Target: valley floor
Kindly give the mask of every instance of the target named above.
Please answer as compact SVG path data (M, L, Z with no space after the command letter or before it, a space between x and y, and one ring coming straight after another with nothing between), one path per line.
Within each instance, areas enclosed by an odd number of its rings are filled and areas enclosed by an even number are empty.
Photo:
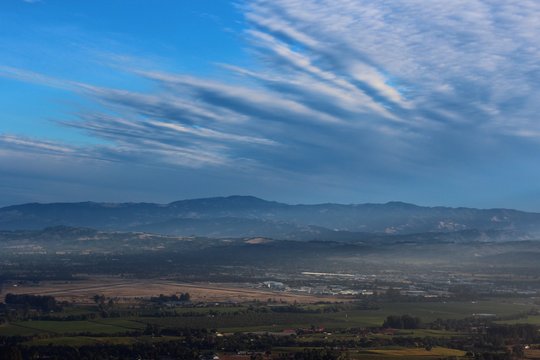
M189 292L193 301L210 302L229 302L266 301L271 298L281 302L294 303L292 302L305 303L345 301L351 297L321 296L289 293L262 288L257 284L225 283L186 283L165 279L128 279L116 277L91 277L83 280L67 281L45 281L37 283L27 282L21 282L4 285L3 293L42 295L50 295L60 300L78 303L89 303L93 301L92 297L97 294L116 298L123 302L135 302L139 299L158 295Z

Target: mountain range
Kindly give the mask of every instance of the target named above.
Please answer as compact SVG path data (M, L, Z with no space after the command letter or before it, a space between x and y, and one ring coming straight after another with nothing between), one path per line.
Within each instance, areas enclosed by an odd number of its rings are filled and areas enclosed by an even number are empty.
M295 240L332 240L360 238L377 234L411 234L431 232L460 232L469 230L506 232L512 236L535 236L540 233L540 214L508 209L485 209L438 207L425 207L399 202L391 202L383 204L339 204L293 205L265 200L250 196L231 196L177 201L167 204L141 203L99 203L93 202L41 204L31 203L0 208L0 230L33 230L56 226L84 227L109 231L137 231L171 235L188 236L193 235L215 237L250 237L259 236Z

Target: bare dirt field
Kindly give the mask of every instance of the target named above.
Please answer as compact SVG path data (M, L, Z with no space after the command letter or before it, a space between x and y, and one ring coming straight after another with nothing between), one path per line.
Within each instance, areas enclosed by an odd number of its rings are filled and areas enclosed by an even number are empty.
M184 283L163 279L124 279L109 277L101 277L68 282L60 281L42 282L38 284L28 284L6 285L3 290L4 294L8 292L18 294L51 295L60 300L82 303L92 302L92 297L97 294L112 298L117 298L126 302L135 301L139 298L147 298L163 294L168 295L189 292L193 301L218 302L228 301L241 302L257 300L265 301L269 298L286 302L311 303L325 301L344 301L335 297L329 297L288 293L280 291L272 291L268 289L260 289L238 284L208 283Z
M529 349L525 350L525 358L530 359L540 359L540 349Z

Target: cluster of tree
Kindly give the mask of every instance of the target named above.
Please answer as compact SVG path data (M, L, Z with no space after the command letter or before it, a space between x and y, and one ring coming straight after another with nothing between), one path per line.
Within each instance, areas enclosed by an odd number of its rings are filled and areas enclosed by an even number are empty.
M139 342L135 345L102 345L85 346L78 348L58 346L51 347L33 346L23 346L19 344L30 339L24 338L13 341L14 337L0 339L0 359L11 359L32 358L37 354L52 359L111 359L175 357L185 359L193 359L217 349L230 353L244 352L258 355L271 352L273 348L304 348L308 349L279 354L273 354L273 358L292 360L326 360L345 359L348 350L363 348L376 348L386 346L397 346L430 349L435 346L467 350L468 357L475 360L513 360L522 358L524 354L522 343L539 343L538 327L529 325L493 325L487 328L485 332L467 336L445 337L421 337L415 336L373 337L371 331L382 331L378 329L342 329L342 333L362 334L360 338L335 337L306 339L294 335L286 336L277 336L270 334L250 334L238 333L223 337L216 333L216 330L185 328L163 327L150 323L143 331L116 335L137 337L142 335L182 337L181 341L162 341L149 343Z
M302 351L298 351L294 353L290 354L283 353L276 358L280 360L282 359L291 360L335 360L340 359L345 357L341 357L340 352L336 350L327 348L321 349L305 349Z
M272 312L281 313L296 313L313 314L332 313L340 311L339 307L335 306L328 306L311 308L295 305L287 305L285 306L273 306L266 308L267 307L262 307L263 310L261 312L268 310Z
M169 296L161 294L157 297L151 297L150 301L155 302L161 303L170 302L189 302L191 298L189 293L185 293L174 294Z
M469 317L462 319L441 319L439 318L429 324L429 328L436 330L447 330L469 332L476 333L482 329L486 328L491 321L492 320L487 318L481 317Z
M4 360L20 360L30 358L38 358L44 354L47 354L47 358L53 360L90 359L94 360L107 359L131 359L135 358L154 359L163 357L190 360L198 360L208 358L204 356L206 352L187 348L179 342L158 342L160 343L148 344L141 343L134 345L103 345L84 346L77 348L66 346L55 346L18 347L14 346L0 347L0 354ZM340 359L340 351L323 347L322 349L308 349L287 354L283 353L278 355L277 359L290 360L335 360ZM268 358L269 352L264 352L260 353L252 353L251 358L255 360Z
M30 295L28 294L16 294L8 293L5 297L5 303L10 306L17 307L23 307L35 309L39 311L45 312L56 311L60 311L62 308L53 296Z
M3 345L5 346L0 346L0 358L6 360L23 360L23 356L21 351L17 346L13 345Z
M486 329L485 339L493 341L497 341L503 340L505 345L506 344L526 343L524 344L536 343L540 341L539 329L538 326L527 324L518 324L514 325L492 325Z
M416 329L420 327L421 323L420 318L407 315L389 315L383 323L382 328L404 329Z
M55 360L77 360L126 359L158 359L164 357L188 360L200 360L200 355L199 351L185 347L181 342L161 342L157 343L140 343L132 345L110 345L102 344L98 345L82 346L77 348L69 346L35 346L31 347L13 346L0 346L0 358L4 360L15 360L45 358Z

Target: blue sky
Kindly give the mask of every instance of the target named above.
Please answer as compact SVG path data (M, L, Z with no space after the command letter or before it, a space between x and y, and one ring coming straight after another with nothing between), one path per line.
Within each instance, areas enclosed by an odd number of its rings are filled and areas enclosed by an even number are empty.
M347 203L401 201L433 206L508 207L539 211L540 183L540 46L540 3L534 1L458 0L454 1L314 0L236 1L214 0L102 0L84 1L56 0L5 0L0 6L0 205L38 201L146 201L167 202L185 198L238 194L245 194L294 203L340 202Z

